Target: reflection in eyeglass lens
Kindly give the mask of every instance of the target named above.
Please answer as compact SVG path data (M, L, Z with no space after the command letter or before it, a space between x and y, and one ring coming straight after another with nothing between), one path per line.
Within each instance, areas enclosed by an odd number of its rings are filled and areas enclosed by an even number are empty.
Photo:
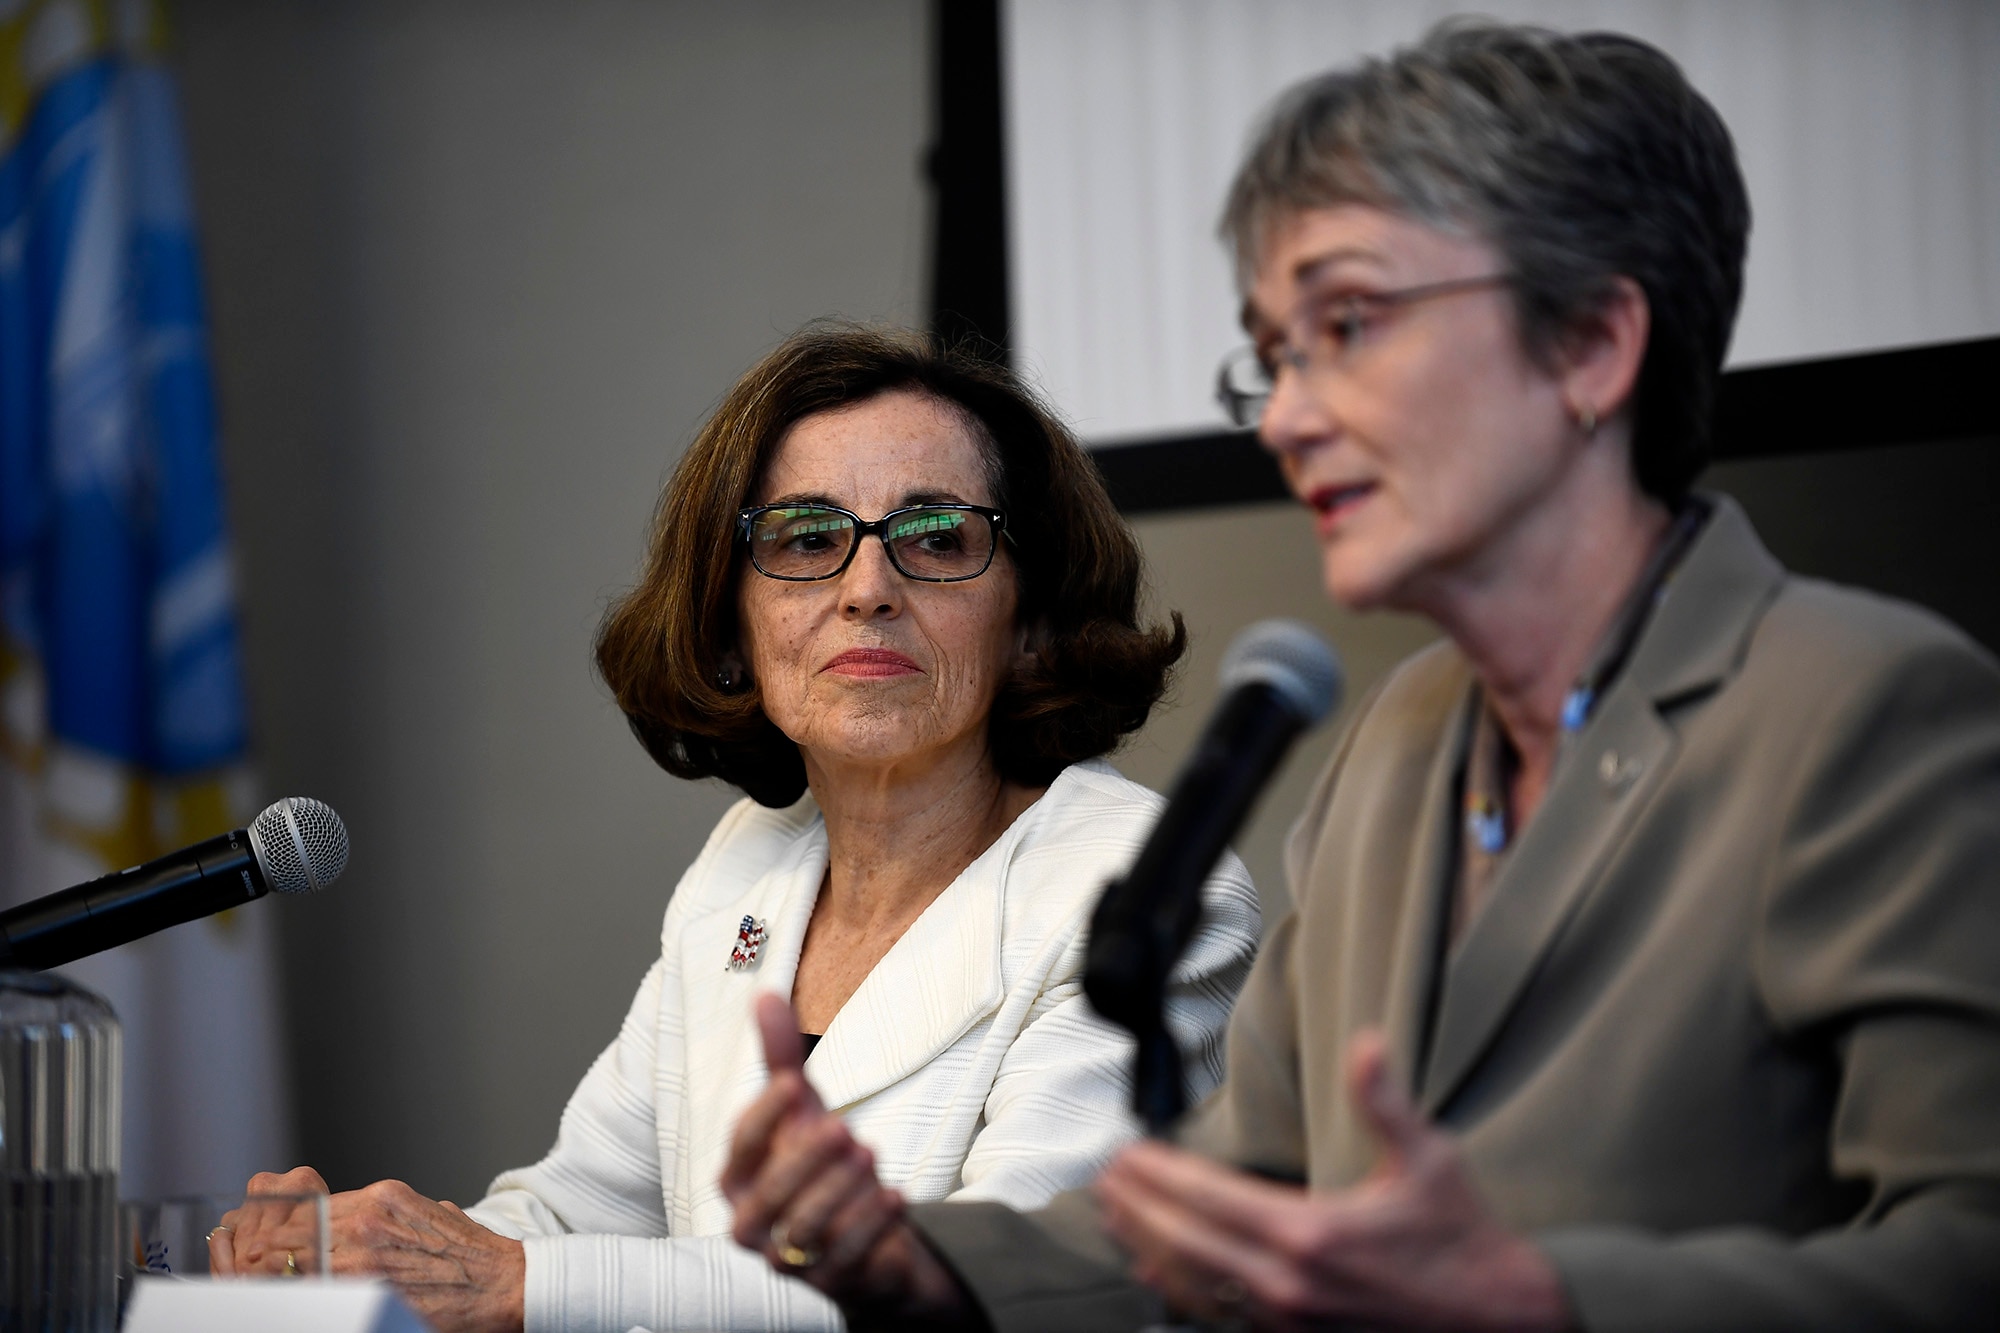
M904 573L915 578L947 580L975 576L990 562L998 533L985 514L946 507L918 507L893 513L877 524L859 524L846 512L820 507L785 507L765 510L752 521L751 553L758 569L777 577L800 578L830 577L843 567L859 535L872 529L882 532L891 562Z
M916 510L902 518L889 531L892 558L901 570L919 577L952 577L979 568L990 556L992 540L990 524L983 516L955 510Z
M820 508L799 507L770 510L759 516L753 531L753 553L760 568L772 573L793 576L833 569L844 559L854 537L852 520L843 514Z

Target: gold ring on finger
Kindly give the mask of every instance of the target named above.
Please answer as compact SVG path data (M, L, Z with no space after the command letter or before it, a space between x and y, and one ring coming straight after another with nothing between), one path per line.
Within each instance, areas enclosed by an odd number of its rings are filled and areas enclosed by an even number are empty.
M295 1251L287 1249L283 1276L290 1277L299 1277L303 1275L297 1264Z
M789 1267L803 1270L810 1268L820 1261L822 1254L818 1249L794 1244L790 1238L788 1222L783 1218L772 1225L769 1235L772 1246L779 1260Z

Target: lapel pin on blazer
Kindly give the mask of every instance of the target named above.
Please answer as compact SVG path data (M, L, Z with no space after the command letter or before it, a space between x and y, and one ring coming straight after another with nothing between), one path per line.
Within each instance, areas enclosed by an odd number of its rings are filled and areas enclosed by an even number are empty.
M746 914L741 920L736 938L725 970L738 971L746 970L757 962L762 948L768 937L765 921Z
M1616 750L1606 750L1601 758L1598 768L1600 780L1615 793L1621 791L1638 777L1643 764L1637 757L1621 757Z

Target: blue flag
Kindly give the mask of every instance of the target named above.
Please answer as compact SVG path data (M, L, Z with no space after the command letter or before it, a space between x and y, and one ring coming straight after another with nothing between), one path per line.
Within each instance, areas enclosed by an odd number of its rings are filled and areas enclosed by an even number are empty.
M167 72L152 59L155 33L70 32L71 51L48 51L54 4L19 19L27 39L0 43L14 67L0 78L17 93L0 158L0 621L10 757L33 770L67 758L81 790L46 792L45 818L54 830L120 866L228 826L220 778L246 757L247 733L199 264L177 110Z

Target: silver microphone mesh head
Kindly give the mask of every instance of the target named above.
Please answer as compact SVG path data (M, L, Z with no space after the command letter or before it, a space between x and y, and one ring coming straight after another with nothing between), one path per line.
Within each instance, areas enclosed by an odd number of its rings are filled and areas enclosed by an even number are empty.
M325 803L309 798L291 797L275 802L258 815L249 829L252 850L271 889L288 894L320 890L339 877L346 867L349 853L349 837L341 818Z
M1313 629L1296 620L1272 619L1255 623L1240 632L1228 647L1219 672L1224 693L1246 683L1261 682L1273 689L1309 728L1325 719L1337 706L1344 685L1342 669L1334 651Z

